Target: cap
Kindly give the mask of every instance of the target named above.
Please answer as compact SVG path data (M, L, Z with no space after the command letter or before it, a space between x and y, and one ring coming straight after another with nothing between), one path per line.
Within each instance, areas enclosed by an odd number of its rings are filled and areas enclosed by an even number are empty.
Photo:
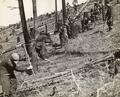
M11 57L14 61L19 61L19 54L17 53L13 53L12 52Z

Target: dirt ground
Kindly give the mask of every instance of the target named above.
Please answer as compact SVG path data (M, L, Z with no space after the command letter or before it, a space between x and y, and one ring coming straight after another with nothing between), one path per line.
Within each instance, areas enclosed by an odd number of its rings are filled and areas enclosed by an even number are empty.
M54 61L53 63L49 63L41 60L39 60L39 72L35 75L27 76L29 75L17 73L16 74L19 82L18 87L18 93L19 97L97 97L97 89L104 85L112 80L109 76L105 63L106 62L101 62L97 64L93 64L93 62L98 60L111 54L115 50L120 47L119 40L120 34L119 30L120 24L119 17L120 15L117 13L115 13L114 21L113 30L107 32L107 25L102 22L101 20L96 22L96 24L90 25L92 29L83 33L79 33L78 37L74 39L69 40L69 42L66 48L67 53L68 52L72 52L74 53L70 53L64 54L66 53L61 53L53 55L49 58L50 60ZM120 4L114 6L114 10L120 11Z

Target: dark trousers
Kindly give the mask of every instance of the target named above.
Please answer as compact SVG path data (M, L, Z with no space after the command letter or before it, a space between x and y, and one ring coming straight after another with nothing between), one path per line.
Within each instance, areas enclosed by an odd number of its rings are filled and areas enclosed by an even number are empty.
M16 78L9 78L9 76L4 75L6 76L1 77L1 82L3 93L3 97L17 97L16 92L17 86L17 82Z
M108 19L107 22L108 27L109 27L110 29L113 24L112 20L110 19Z

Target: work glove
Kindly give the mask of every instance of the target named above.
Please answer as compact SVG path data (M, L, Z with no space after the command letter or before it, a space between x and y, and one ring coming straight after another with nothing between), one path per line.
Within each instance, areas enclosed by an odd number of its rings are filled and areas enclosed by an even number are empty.
M31 66L27 67L26 73L29 75L32 75L34 73L32 72L33 66L29 65Z
M33 69L33 66L31 65L28 67L27 66L28 71L30 69Z

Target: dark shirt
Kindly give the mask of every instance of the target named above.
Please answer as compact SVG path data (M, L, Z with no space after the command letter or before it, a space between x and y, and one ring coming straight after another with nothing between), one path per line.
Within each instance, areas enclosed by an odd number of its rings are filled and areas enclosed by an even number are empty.
M110 20L112 16L112 10L110 6L107 6L107 10L106 14L105 18L106 16L106 20Z
M11 78L16 78L15 73L14 75L14 71L23 72L27 70L27 68L20 67L16 66L17 65L13 62L15 61L13 61L9 58L5 59L0 63L0 74L1 78L3 76L9 76Z
M36 42L45 42L47 39L48 38L47 35L43 34L45 35L39 35L36 40Z

